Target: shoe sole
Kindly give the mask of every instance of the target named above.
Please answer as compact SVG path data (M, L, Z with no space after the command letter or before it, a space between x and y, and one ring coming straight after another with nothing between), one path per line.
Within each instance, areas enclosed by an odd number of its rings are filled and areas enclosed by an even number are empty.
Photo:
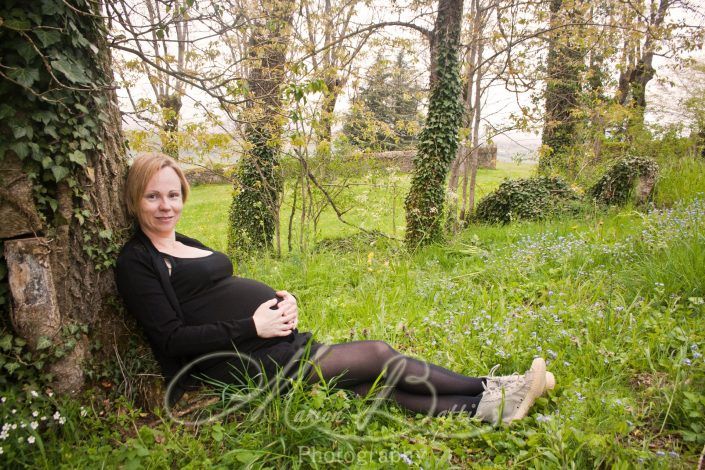
M502 420L505 424L509 424L513 421L521 419L527 416L529 410L537 398L541 396L546 386L546 379L547 373L545 360L542 358L537 358L533 360L530 371L534 373L536 380L532 381L531 388L529 389L525 398L510 416Z

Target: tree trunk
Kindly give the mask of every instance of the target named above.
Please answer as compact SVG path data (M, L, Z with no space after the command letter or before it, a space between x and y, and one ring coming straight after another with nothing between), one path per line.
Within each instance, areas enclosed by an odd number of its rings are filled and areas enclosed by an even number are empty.
M7 260L14 325L36 351L39 342L51 342L51 352L65 351L65 355L48 367L54 375L52 386L56 391L71 392L78 390L84 382L84 363L90 352L89 341L101 341L103 345L110 345L125 332L124 320L114 305L116 291L111 268L128 226L122 195L127 167L116 97L112 83L111 61L105 38L106 31L96 3L82 0L67 1L19 2L10 0L0 7L0 18L8 18L10 10L16 16L20 10L32 27L25 30L2 27L0 31L0 53L6 71L16 69L17 74L2 75L0 90L3 117L0 121L0 135L8 144L0 143L0 157L3 167L13 159L22 160L21 177L33 185L32 192L23 194L20 205L44 217L39 226L27 215L25 225L11 234L3 233L2 238L11 236L16 240L3 243ZM31 48L29 40L38 48L27 57L21 58L14 51ZM46 308L45 325L37 324L36 308ZM54 290L37 297L31 292L32 285ZM39 25L54 34L37 34ZM15 205L2 196L1 205ZM101 350L112 354L113 348L104 346ZM22 327L27 321L34 326L28 330Z
M157 101L162 113L163 130L162 143L162 152L178 160L179 156L179 139L178 137L180 112L182 105L181 95L171 94L158 97Z
M407 221L406 241L409 246L414 247L436 240L441 237L441 224L445 193L444 188L449 167L456 153L458 145L458 132L462 117L461 89L458 53L463 6L463 0L439 0L433 37L437 53L435 72L436 80L432 87L427 118L420 136L414 163L414 173L410 190L405 201Z
M279 168L279 156L283 119L280 90L283 84L286 72L285 67L287 49L290 41L292 18L296 3L277 0L264 2L266 12L262 16L267 22L254 26L249 43L249 66L248 84L251 95L244 118L246 122L244 134L247 151L241 163L230 212L230 223L228 245L231 255L253 250L270 248L277 226L282 184Z
M544 126L542 136L543 152L539 159L538 172L545 174L550 173L552 169L565 169L563 160L566 153L574 142L575 127L576 123L572 114L577 106L578 98L581 88L581 80L580 73L583 66L582 52L578 44L578 38L574 38L575 28L560 25L566 22L575 20L579 13L574 9L580 6L579 0L575 5L566 7L561 0L550 0L550 24L553 29L549 36L546 77Z

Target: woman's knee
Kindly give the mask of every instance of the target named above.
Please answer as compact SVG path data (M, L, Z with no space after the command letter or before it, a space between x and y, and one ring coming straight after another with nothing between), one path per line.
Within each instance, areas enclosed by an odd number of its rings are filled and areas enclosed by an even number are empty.
M383 363L392 359L400 354L395 350L387 343L385 341L377 340L368 341L370 342L374 352L375 357Z

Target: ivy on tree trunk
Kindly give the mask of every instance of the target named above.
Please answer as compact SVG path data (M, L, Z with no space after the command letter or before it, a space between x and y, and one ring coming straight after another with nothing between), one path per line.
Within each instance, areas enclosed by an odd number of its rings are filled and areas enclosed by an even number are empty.
M459 69L459 45L463 4L463 0L439 0L437 16L434 31L434 43L437 52L435 73L431 74L436 77L432 85L426 122L418 140L417 153L414 159L414 172L411 187L405 201L407 225L405 238L408 246L413 247L429 243L440 238L442 234L442 222L445 193L445 181L451 163L455 156L458 145L458 133L463 112L461 100L461 83Z

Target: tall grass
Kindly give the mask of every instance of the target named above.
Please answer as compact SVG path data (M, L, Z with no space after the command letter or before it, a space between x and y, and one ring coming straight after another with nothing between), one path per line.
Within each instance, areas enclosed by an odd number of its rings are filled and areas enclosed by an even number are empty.
M576 219L518 223L503 227L473 226L448 242L409 254L398 241L361 237L319 244L315 250L289 253L279 258L265 254L240 261L238 273L296 293L300 306L300 329L314 331L317 339L328 343L369 338L385 340L402 352L429 360L466 374L481 375L498 363L502 374L524 370L536 354L546 358L559 383L556 389L537 402L530 417L508 428L492 428L461 415L432 418L410 415L389 404L355 397L324 385L309 387L294 381L292 392L270 401L265 394L223 421L194 428L178 426L161 412L143 416L128 403L106 403L100 396L88 397L88 413L83 417L75 402L58 404L71 429L43 429L43 450L15 441L22 431L12 430L0 462L46 467L207 468L422 468L607 468L693 468L705 443L705 321L705 240L702 234L705 202L697 198L645 213L632 210L595 211ZM215 247L222 246L227 206L220 200L229 188L203 187L195 189L180 230ZM31 420L31 409L44 396L30 400L26 390L22 396L6 394L2 410L7 423ZM325 225L321 233L341 234Z

